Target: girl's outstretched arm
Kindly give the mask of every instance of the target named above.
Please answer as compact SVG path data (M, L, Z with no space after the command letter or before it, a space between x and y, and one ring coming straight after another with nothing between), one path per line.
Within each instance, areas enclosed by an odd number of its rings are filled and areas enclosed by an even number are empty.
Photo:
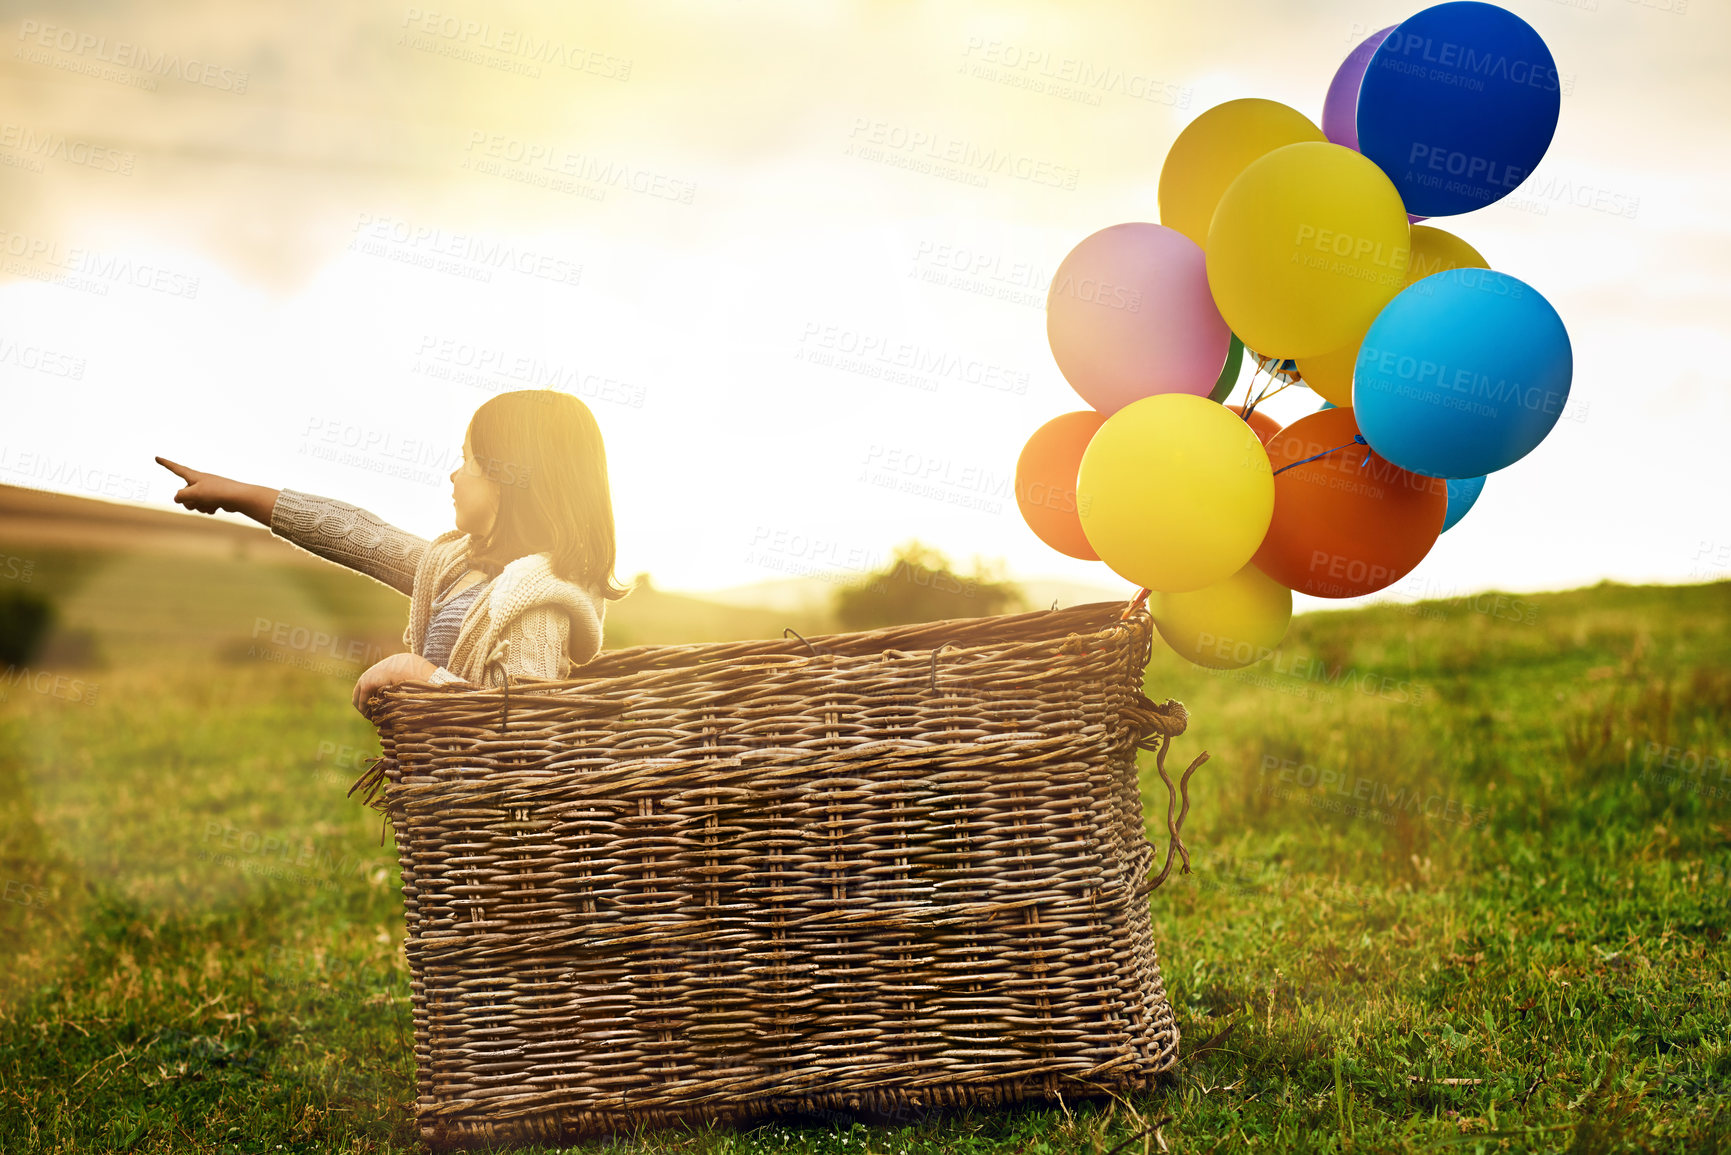
M190 469L161 457L155 459L189 483L174 495L174 500L187 508L211 514L219 509L242 513L270 528L273 533L319 556L360 572L406 595L412 595L415 572L429 542L415 535L391 525L368 511L344 502L288 489L276 490Z

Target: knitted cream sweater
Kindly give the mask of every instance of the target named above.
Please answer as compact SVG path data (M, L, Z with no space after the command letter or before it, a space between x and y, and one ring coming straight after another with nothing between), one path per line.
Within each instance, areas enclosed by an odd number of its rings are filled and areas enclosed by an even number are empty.
M600 649L605 601L598 593L552 574L547 554L531 554L507 564L465 614L446 666L437 668L430 682L470 681L495 687L506 677L561 678L594 656ZM421 655L434 596L468 568L469 535L453 529L429 541L394 527L363 509L332 499L283 488L271 513L271 532L316 555L352 568L410 597L410 614L402 641L413 653Z

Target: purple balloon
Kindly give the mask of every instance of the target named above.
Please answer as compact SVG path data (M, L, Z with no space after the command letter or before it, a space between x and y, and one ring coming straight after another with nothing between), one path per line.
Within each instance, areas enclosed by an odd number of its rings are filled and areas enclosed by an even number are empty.
M1321 127L1330 141L1357 151L1359 146L1356 124L1356 112L1360 86L1371 59L1380 45L1395 26L1389 26L1371 35L1354 47L1333 78L1325 99Z
M1325 99L1321 125L1326 137L1332 142L1359 151L1356 115L1359 92L1364 75L1377 49L1396 26L1390 26L1372 34L1353 48L1334 76ZM1408 213L1409 223L1416 223L1428 218Z

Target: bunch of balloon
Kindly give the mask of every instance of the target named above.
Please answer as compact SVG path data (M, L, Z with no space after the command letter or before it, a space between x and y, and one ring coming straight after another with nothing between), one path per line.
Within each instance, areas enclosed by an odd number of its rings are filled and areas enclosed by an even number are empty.
M1203 111L1172 142L1156 189L1160 222L1115 224L1087 236L1058 266L1047 297L1047 334L1056 365L1088 408L1056 417L1033 432L1016 466L1017 504L1036 536L1068 557L1096 561L1147 590L1161 636L1186 659L1219 669L1252 664L1280 644L1290 620L1293 590L1331 599L1374 593L1407 575L1477 500L1486 476L1526 455L1551 431L1567 401L1573 363L1567 334L1557 313L1532 286L1496 271L1468 241L1422 221L1475 211L1511 193L1542 159L1557 126L1560 78L1545 42L1524 20L1494 4L1460 0L1427 8L1355 46L1327 89L1320 126L1290 106L1249 97ZM1283 428L1257 407L1277 392L1300 383L1324 398L1324 408ZM1230 404L1246 358L1255 367L1241 402Z

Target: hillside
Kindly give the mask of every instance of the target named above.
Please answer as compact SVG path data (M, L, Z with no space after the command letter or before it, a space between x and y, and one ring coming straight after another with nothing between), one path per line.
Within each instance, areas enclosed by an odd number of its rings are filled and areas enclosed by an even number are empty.
M220 556L292 564L320 564L318 560L274 537L262 527L231 514L211 516L0 484L0 543L16 546L35 546L61 550L124 550L206 557Z
M62 620L49 646L49 659L58 666L96 668L113 663L208 658L228 663L259 658L358 674L364 660L400 650L408 599L379 583L308 554L245 520L125 504L0 485L0 580L44 593L56 603ZM776 636L787 626L806 634L832 628L826 603L797 607L767 588L761 605L740 598L732 604L644 587L607 607L606 647L665 642L721 641Z

